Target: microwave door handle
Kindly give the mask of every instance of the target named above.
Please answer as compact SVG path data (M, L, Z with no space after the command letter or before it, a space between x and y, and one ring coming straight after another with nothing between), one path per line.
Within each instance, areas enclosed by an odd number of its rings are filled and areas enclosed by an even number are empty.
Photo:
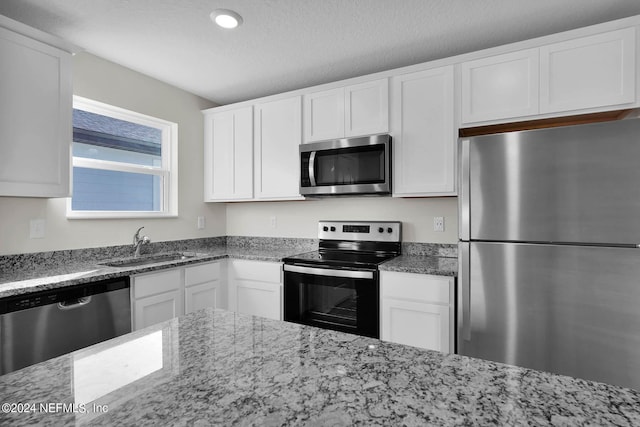
M313 150L310 154L308 169L309 177L311 186L314 187L316 186L315 171L315 160L317 152Z

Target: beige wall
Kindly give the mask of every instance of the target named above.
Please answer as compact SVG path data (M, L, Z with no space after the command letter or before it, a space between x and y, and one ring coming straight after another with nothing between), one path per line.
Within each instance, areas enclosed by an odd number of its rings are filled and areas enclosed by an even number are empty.
M81 53L74 56L74 94L178 123L179 133L179 218L162 219L92 220L67 220L66 215L66 199L41 199L0 197L0 254L9 254L125 244L130 243L136 228L145 225L145 233L154 241L162 241L225 235L226 211L224 204L207 204L203 202L203 118L200 110L215 106L211 102L121 66L86 53ZM29 221L36 218L45 219L46 234L44 239L29 239ZM206 227L203 231L196 228L197 216L206 216Z
M457 199L453 197L443 198L429 198L399 199L387 197L362 197L358 198L341 198L286 202L268 202L234 203L227 204L227 219L226 234L234 236L257 236L317 238L317 221L322 220L398 220L403 222L403 240L409 242L457 243ZM445 218L445 232L433 232L433 216L441 216ZM276 217L276 228L271 228L271 217Z

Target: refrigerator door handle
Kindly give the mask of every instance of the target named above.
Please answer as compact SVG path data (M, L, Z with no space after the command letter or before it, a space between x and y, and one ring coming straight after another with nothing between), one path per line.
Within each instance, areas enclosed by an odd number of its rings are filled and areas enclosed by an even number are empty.
M458 297L458 349L461 349L463 341L471 341L470 314L470 274L469 270L470 262L470 242L459 242L459 254Z
M466 241L470 240L470 188L469 190L470 176L469 166L470 160L470 139L462 139L458 141L460 145L458 150L459 162L459 166L458 171L459 175L458 180L458 201L459 223L459 238Z

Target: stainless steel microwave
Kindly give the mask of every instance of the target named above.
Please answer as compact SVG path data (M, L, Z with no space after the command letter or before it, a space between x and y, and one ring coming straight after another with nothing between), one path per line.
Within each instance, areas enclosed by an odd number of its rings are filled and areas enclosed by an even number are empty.
M387 135L374 135L370 136L331 140L300 145L300 194L307 196L352 195L389 195L391 191L391 137Z

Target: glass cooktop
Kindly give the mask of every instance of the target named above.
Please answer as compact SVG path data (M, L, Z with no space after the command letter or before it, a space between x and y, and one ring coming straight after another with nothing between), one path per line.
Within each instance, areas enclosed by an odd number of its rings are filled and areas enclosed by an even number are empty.
M349 266L361 268L365 267L375 268L383 262L397 256L397 254L381 253L362 252L338 250L324 250L320 251L316 251L300 254L285 258L283 261L288 264L301 263L319 265L336 266L349 267Z

